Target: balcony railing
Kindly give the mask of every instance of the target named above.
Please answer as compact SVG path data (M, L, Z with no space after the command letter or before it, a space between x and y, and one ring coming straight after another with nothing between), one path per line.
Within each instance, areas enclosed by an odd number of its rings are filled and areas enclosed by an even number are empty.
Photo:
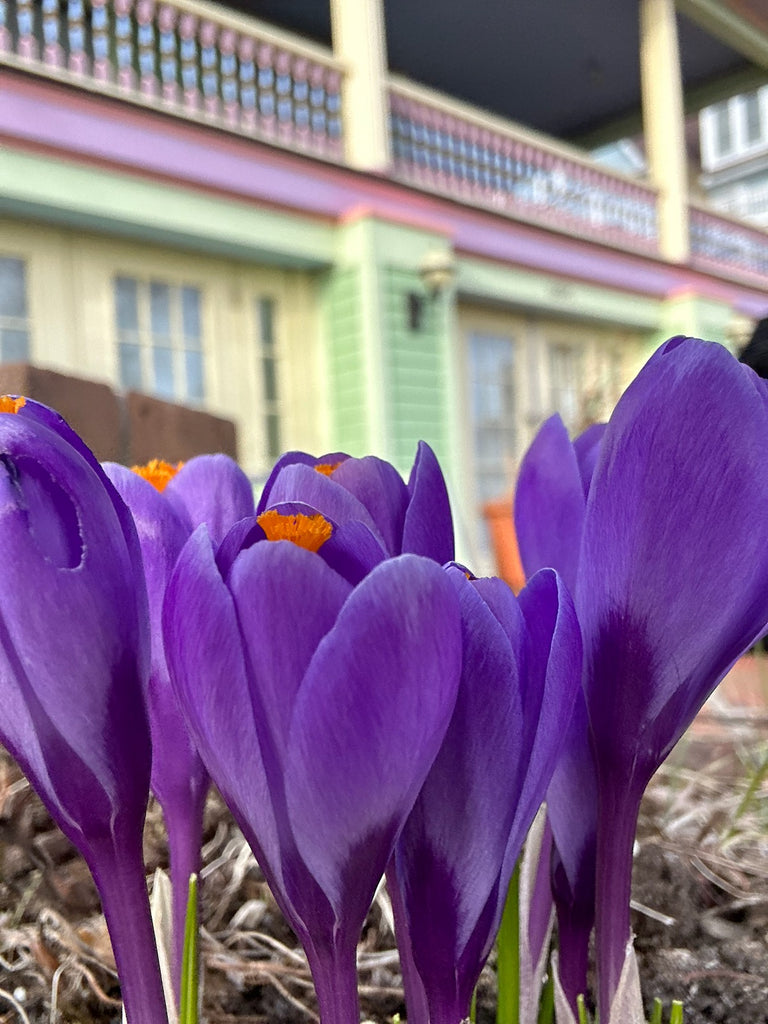
M177 116L337 162L344 162L343 66L328 49L202 0L0 0L0 64ZM394 179L421 189L540 226L632 252L658 257L657 191L649 185L598 166L575 149L392 74L387 78ZM691 264L701 270L764 286L768 278L768 232L698 206L690 206Z
M690 230L691 262L693 266L703 270L764 286L768 276L768 233L760 229L703 206L691 205L690 210Z
M198 0L67 0L0 0L0 61L93 90L301 150L334 159L342 157L341 65L329 51Z
M390 77L390 113L395 175L409 183L478 205L626 249L657 254L656 193L652 187L603 169L570 148L394 76Z

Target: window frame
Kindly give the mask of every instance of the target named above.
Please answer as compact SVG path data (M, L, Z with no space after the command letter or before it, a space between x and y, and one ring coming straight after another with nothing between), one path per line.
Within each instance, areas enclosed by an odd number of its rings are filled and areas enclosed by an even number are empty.
M197 407L206 405L209 390L206 367L206 290L202 283L177 275L164 275L154 272L140 274L133 270L116 268L111 275L112 293L112 311L116 350L116 379L120 389L137 391L165 401ZM119 301L120 282L131 283L135 289L135 327L127 327L120 322ZM168 334L156 329L157 307L153 303L153 288L166 290L168 305ZM188 291L197 296L197 337L188 331L183 295ZM138 381L132 380L125 371L124 348L130 346L138 351ZM162 371L158 358L162 352L170 352L170 390L161 383ZM190 374L190 356L197 356L198 370ZM192 386L199 381L199 388Z

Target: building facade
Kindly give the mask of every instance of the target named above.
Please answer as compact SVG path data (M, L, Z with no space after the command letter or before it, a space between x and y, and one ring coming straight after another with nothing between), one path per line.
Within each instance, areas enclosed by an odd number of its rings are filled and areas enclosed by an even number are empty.
M24 361L199 408L236 422L241 463L254 480L262 479L280 450L375 452L407 471L421 437L433 444L447 470L464 558L481 568L489 556L481 509L485 502L510 493L520 456L542 419L557 409L572 430L607 416L627 382L659 341L676 332L727 342L734 325L768 313L768 234L688 201L667 158L650 157L650 181L639 181L596 165L581 150L388 71L382 0L334 0L332 49L202 0L0 0L0 361ZM673 0L643 0L642 6L669 28ZM648 132L673 138L683 127L648 113ZM654 67L673 74L676 61L660 49Z
M702 164L702 183L712 203L729 214L764 228L768 227L768 84L757 89L736 95L704 109L699 118Z

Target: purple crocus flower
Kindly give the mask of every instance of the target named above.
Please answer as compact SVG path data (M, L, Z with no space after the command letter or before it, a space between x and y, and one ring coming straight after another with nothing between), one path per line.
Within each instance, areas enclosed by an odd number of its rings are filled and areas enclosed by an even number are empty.
M768 503L768 465L763 455L768 428L768 394L764 383L720 346L688 338L673 338L655 353L621 399L606 430L589 491L577 564L576 603L585 645L584 688L590 740L595 763L598 808L596 830L596 949L600 1016L608 1022L630 938L629 905L633 843L640 801L647 783L734 661L764 632L768 618L768 529L754 512ZM749 532L734 526L750 515Z
M0 530L5 580L0 616L0 683L3 711L0 721L0 738L21 766L56 822L85 858L98 887L115 954L128 1020L134 1024L166 1024L166 1013L147 896L142 855L142 831L149 790L151 748L145 709L145 691L149 665L149 631L146 598L137 539L130 514L84 443L54 411L27 399L0 399L1 503Z
M579 690L568 730L562 739L560 757L547 793L547 814L553 834L552 887L558 919L558 965L561 987L576 1014L577 995L586 992L590 937L594 923L597 810L597 779L588 733L587 709L583 691ZM515 497L515 522L522 564L528 577L548 565L559 571L571 592L575 592L587 497L606 424L593 425L572 443L559 414L544 422L521 463Z
M151 669L148 694L148 706L152 745L151 787L162 808L169 839L173 910L173 981L178 999L180 983L189 876L199 871L204 808L210 779L191 739L168 676L161 618L166 587L179 553L194 528L205 521L216 545L236 521L253 513L254 505L250 482L236 463L225 455L203 455L175 467L159 460L129 470L112 462L104 465L105 471L128 506L136 524L147 583L151 631Z
M404 963L411 959L419 978L406 972L408 1018L415 1024L454 1024L468 1016L472 993L498 928L508 885L523 842L548 785L581 677L582 645L572 602L553 570L540 572L516 599L506 584L497 579L473 580L455 566L446 570L459 598L462 617L463 658L461 680L454 714L443 744L396 847L395 870L389 874L394 903L407 930L398 928Z
M420 554L443 564L454 558L453 526L446 485L438 462L431 448L423 440L419 445L407 485L391 464L373 456L351 458L341 453L334 453L316 458L301 452L286 453L276 464L263 490L257 510L258 514L282 503L302 502L320 511L337 526L355 525L361 535L368 534L368 543L376 543L381 559L402 553Z
M675 337L655 353L622 398L609 424L591 486L585 519L576 600L585 642L585 691L599 786L597 852L596 947L601 1017L607 1021L630 935L629 904L633 839L641 797L649 780L732 664L765 630L768 619L768 529L759 512L768 506L768 463L765 458L765 440L768 435L768 390L764 382L717 344ZM735 528L749 516L750 530Z
M181 553L166 596L164 619L170 674L200 754L250 844L281 907L308 954L324 1024L358 1024L355 949L367 910L398 836L440 746L453 711L460 673L461 645L458 599L443 569L426 559L408 555L382 562L355 587L315 553L332 536L332 526L299 512L286 516L285 534L296 542L259 540L258 528L243 536L240 523L233 532L251 546L238 548L225 540L217 558L204 526L194 533Z

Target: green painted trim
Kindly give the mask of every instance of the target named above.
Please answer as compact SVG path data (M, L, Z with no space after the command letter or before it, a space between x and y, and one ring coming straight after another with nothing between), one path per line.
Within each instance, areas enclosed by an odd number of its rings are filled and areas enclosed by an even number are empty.
M4 149L0 163L0 212L17 217L38 220L212 254L303 269L331 266L334 260L336 228L330 223L195 192L177 186L140 179L101 168L81 166L41 156Z
M457 289L460 301L475 302L482 305L503 304L515 308L535 311L536 315L550 315L571 320L586 320L645 331L659 329L662 301L631 292L621 292L499 264L461 257L458 267Z
M351 266L333 270L325 280L322 295L331 436L330 449L344 451L355 457L370 453L369 416L365 384L365 336L361 272L359 267Z
M418 272L387 265L381 269L385 376L386 384L385 409L392 446L392 459L398 469L405 473L409 471L414 459L418 440L425 440L433 447L441 461L446 464L448 451L448 407L452 405L445 356L444 333L445 325L439 304L424 293ZM421 323L413 329L409 322L409 294L419 295L421 302Z
M663 304L658 335L655 339L658 345L669 337L679 334L697 337L723 344L729 347L729 330L733 322L733 311L728 304L693 294L683 294L669 299Z

